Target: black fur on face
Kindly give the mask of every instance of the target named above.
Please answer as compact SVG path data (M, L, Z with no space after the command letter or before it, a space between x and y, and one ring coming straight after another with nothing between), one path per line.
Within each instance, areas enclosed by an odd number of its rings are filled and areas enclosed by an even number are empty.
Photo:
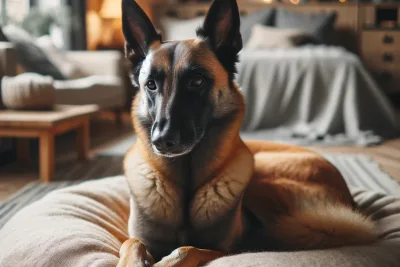
M147 131L149 140L155 153L167 157L175 157L189 153L203 137L208 125L234 108L230 89L232 85L238 53L242 47L242 43L239 28L240 24L238 8L235 0L216 0L212 5L205 20L202 28L197 31L199 39L163 43L150 21L137 4L130 0L123 0L123 29L126 42L126 54L132 65L132 82L140 88L140 103L135 115ZM225 103L223 107L218 102Z

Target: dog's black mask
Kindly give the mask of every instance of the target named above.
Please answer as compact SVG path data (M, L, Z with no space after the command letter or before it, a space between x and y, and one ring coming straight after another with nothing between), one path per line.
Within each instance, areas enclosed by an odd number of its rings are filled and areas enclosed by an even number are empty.
M207 129L211 122L228 114L237 108L234 103L232 90L237 54L242 49L242 42L239 30L240 26L239 11L235 0L215 0L210 8L203 25L197 32L198 38L190 40L162 42L161 38L154 28L150 20L139 6L133 0L123 0L123 30L126 42L126 54L132 65L132 81L140 90L139 96L140 100L135 109L134 113L147 131L154 152L159 155L167 157L174 157L188 154L201 141Z

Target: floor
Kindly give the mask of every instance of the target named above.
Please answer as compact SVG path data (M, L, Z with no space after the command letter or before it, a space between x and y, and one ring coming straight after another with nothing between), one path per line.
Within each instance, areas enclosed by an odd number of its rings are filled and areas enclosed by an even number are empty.
M36 140L31 140L31 162L27 165L21 165L16 162L12 164L0 167L0 202L5 200L30 182L38 180L38 145ZM91 137L90 150L90 157L94 157L99 152L128 135L132 135L133 131L130 124L126 119L124 124L119 126L113 120L107 119L100 119L91 122L91 129L90 133ZM56 167L70 164L76 160L74 137L74 132L56 137Z
M317 147L317 151L330 152L361 153L369 155L379 162L383 170L389 174L400 182L400 138L388 141L381 145L373 147ZM35 141L32 141L32 162L28 165L21 166L16 163L0 168L0 202L6 199L30 182L37 180L37 157L34 155L37 154L37 145ZM91 124L91 156L92 156L133 133L132 128L127 119L122 126L118 127L113 120L94 120ZM74 139L72 133L56 138L56 153L57 157L56 162L58 165L63 164L67 164L75 160L75 155L71 147L75 147L73 143Z

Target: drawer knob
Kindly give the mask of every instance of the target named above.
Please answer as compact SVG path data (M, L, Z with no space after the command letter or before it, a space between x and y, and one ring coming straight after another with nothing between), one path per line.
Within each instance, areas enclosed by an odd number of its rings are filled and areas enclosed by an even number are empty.
M204 15L206 15L206 11L199 11L197 12L196 13L196 17L206 16Z
M394 42L394 40L393 36L389 35L385 35L383 38L383 43L390 44Z
M394 59L394 57L392 53L384 53L382 56L382 60L385 62L392 62Z

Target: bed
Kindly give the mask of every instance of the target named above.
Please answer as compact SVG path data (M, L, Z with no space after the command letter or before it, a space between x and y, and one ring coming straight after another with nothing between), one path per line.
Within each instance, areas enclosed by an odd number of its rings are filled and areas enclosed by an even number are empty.
M388 138L398 136L399 128L394 109L364 66L358 55L358 34L357 5L347 5L325 4L285 5L245 4L239 3L242 20L241 30L245 48L240 52L237 79L245 98L247 106L246 115L242 130L242 136L247 139L270 140L302 145L322 144L327 145L370 145L377 144ZM305 43L300 46L264 48L259 49L249 48L249 28L258 23L257 18L247 19L253 14L259 14L266 9L277 11L263 23L268 24L279 21L279 16L284 13L283 24L294 20L293 16L335 14L332 32L323 42L313 42ZM159 10L161 19L157 23L166 39L185 39L195 37L195 30L202 22L209 4L188 4L186 5L168 5ZM304 22L303 28L314 27L311 20ZM324 33L328 30L324 28L320 31Z
M237 80L245 97L247 104L246 114L242 129L244 137L248 139L265 139L305 145L317 144L334 145L370 145L379 143L386 138L391 138L397 135L397 124L394 109L364 67L357 56L339 47L333 46L316 46L310 45L292 49L280 49L257 51L243 51L240 55Z

